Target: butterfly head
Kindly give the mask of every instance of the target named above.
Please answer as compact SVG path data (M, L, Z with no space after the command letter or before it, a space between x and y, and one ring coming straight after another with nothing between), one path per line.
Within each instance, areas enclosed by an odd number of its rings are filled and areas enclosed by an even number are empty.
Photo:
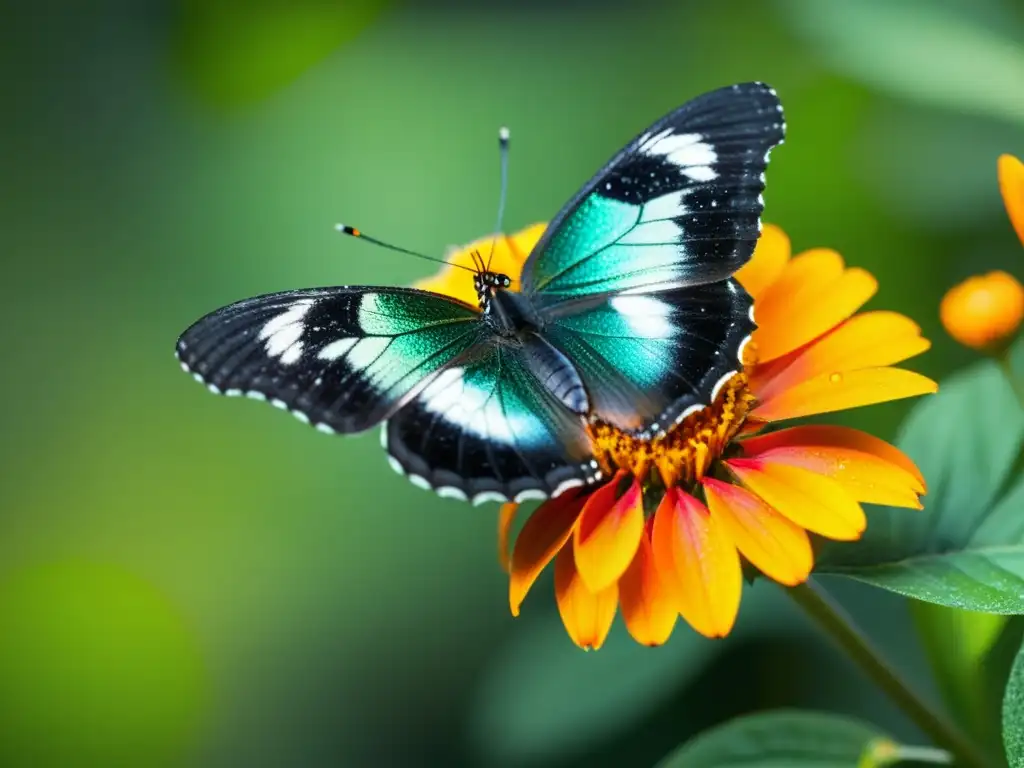
M490 270L479 252L474 251L472 255L476 266L476 271L474 275L474 284L481 310L486 310L491 298L498 289L506 289L510 288L512 281L508 275Z

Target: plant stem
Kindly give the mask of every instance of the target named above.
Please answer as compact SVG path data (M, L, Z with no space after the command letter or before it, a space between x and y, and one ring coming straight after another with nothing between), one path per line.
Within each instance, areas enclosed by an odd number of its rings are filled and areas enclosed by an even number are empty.
M953 724L922 699L884 658L879 651L839 605L817 584L810 582L785 590L793 599L842 649L935 743L955 756L957 765L963 768L988 768L993 764L977 746Z
M1011 357L1012 347L1010 347L1004 354L999 357L998 362L1008 381L1021 407L1024 408L1024 387L1013 368Z

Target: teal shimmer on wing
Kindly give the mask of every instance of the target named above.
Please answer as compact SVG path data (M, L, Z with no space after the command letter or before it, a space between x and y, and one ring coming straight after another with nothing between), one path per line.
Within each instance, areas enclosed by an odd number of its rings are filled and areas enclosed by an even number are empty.
M559 292L565 290L562 285L566 283L572 284L580 281L577 271L582 262L591 260L594 254L611 245L627 233L637 224L641 211L641 207L591 194L562 225L542 253L537 255L534 289ZM602 276L610 276L606 271Z
M408 293L386 293L366 292L360 299L358 319L362 330L366 335L390 335L413 332L432 326L462 321L476 320L480 317L476 311L448 299L428 294Z
M674 360L673 347L678 344L677 338L640 338L625 316L609 307L603 307L583 314L560 318L558 326L576 333L567 335L555 332L558 344L574 361L578 361L588 368L595 369L611 364L621 376L630 380L642 388L654 388L665 379ZM584 365L589 360L593 366Z
M451 323L424 327L387 340L381 339L383 350L363 367L364 374L376 387L393 391L400 398L425 376L435 372L457 355L467 350L480 337L474 327L464 323ZM375 343L373 339L362 340L361 345Z

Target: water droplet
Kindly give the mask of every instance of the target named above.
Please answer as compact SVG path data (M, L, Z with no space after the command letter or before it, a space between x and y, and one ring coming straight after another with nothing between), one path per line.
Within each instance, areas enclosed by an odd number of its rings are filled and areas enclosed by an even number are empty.
M841 373L837 372L833 372L829 377L829 382L833 384L837 384L841 382L843 377Z

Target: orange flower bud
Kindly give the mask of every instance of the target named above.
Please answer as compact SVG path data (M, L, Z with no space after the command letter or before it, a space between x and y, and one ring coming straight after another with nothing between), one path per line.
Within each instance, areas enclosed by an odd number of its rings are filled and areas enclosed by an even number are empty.
M961 344L976 349L992 349L1016 331L1024 317L1024 287L1014 276L1002 271L994 271L987 274L971 277L949 290L941 301L940 316L943 324L949 334Z

